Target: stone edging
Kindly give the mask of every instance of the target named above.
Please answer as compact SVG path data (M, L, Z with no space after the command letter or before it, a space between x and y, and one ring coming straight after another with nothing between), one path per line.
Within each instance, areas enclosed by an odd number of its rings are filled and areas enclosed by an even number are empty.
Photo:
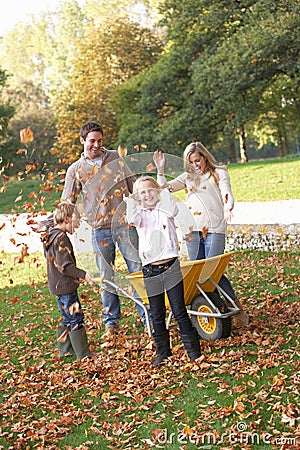
M292 251L300 251L300 223L286 225L282 224L258 225L240 224L233 225L229 223L227 231L226 251L253 249L251 250L272 251L274 252L291 250Z

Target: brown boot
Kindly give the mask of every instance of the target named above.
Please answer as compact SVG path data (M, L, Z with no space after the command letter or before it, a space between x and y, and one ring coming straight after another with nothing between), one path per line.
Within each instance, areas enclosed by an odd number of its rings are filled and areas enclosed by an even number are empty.
M232 325L236 328L248 327L250 322L248 314L244 311L243 307L238 299L237 299L235 300L234 300L240 311L238 314L232 316Z

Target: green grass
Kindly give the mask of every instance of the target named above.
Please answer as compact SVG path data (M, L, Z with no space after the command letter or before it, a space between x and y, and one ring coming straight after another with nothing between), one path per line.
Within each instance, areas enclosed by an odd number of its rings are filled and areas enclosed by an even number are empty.
M300 167L300 158L294 157L289 158L266 160L252 161L246 164L234 164L229 166L229 170L235 201L241 202L272 201L298 199L300 198L300 185L299 181Z
M248 201L252 202L257 201L287 200L300 198L300 185L299 181L300 165L300 158L294 156L281 159L276 159L253 161L246 164L233 164L228 167L230 175L235 201L242 202ZM10 180L4 180L0 178L0 213L41 211L42 207L48 211L53 210L53 205L60 198L61 194L62 182L46 181L46 186L40 179L32 180L26 179L21 182ZM179 199L185 194L180 193Z
M177 450L203 448L262 449L281 448L284 442L299 447L299 434L296 436L299 417L299 321L300 317L299 286L299 253L246 252L236 252L227 272L252 321L250 329L244 332L235 330L228 339L201 343L205 358L199 368L188 360L176 328L171 329L173 356L163 368L152 368L154 353L152 341L142 333L143 328L137 319L136 310L128 299L122 298L122 333L113 341L103 346L101 307L99 288L82 285L79 290L85 311L87 333L91 346L98 354L94 360L77 363L72 359L58 360L55 340L55 327L59 319L55 296L49 296L46 278L44 257L37 253L24 258L24 263L17 263L16 255L1 255L0 272L0 359L1 363L0 408L1 413L0 448L9 449L21 448L82 449L134 449L161 448Z
M2 180L2 190L0 190L0 214L15 213L20 213L25 212L29 213L42 211L44 209L51 212L54 208L55 202L60 199L63 186L63 184L58 182L45 184L39 179L26 179L22 181L9 180L5 186Z

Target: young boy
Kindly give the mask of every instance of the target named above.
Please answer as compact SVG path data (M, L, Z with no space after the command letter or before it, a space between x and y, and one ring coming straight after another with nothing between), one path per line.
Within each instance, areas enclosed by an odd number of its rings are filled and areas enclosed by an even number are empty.
M75 223L73 217L74 209L74 205L67 203L62 203L58 205L54 214L54 227L49 229L44 239L44 253L47 260L47 268L48 282L50 293L57 295L58 306L63 317L61 325L57 327L57 340L60 358L69 353L76 355L78 361L93 354L90 352L84 325L84 315L82 311L77 291L79 285L80 279L84 279L91 285L95 284L94 280L86 271L79 269L76 265L76 261L72 244L67 234L73 234L75 227Z

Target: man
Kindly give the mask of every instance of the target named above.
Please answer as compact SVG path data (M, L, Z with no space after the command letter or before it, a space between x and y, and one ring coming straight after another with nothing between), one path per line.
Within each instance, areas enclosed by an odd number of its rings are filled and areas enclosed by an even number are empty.
M138 254L138 238L135 228L126 223L126 206L123 201L123 195L129 195L132 191L133 184L135 177L117 151L107 149L102 146L103 140L103 128L98 122L89 121L80 128L80 141L83 146L83 152L80 158L69 166L66 175L64 189L62 195L62 201L69 201L74 205L77 201L79 196L82 195L82 208L84 217L92 228L92 241L94 250L96 254L96 262L101 278L113 281L116 249L118 247L126 262L129 273L141 271L141 264ZM105 330L104 337L108 337L118 332L119 322L121 315L120 300L118 294L105 286L101 294L102 299ZM144 311L140 306L136 305L145 327L146 323Z

